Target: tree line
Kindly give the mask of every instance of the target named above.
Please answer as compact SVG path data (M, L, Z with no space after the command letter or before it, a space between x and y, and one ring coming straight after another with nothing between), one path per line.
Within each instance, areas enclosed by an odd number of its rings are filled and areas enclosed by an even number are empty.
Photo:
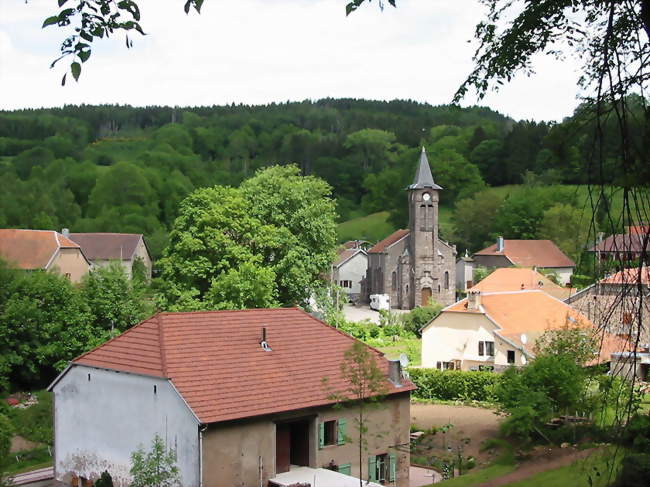
M260 168L277 164L296 163L302 174L319 176L331 185L340 221L379 210L391 210L391 221L398 227L407 223L402 190L411 180L421 144L428 149L435 179L443 187L442 204L448 206L472 197L487 187L521 183L532 178L545 183L587 184L592 176L583 161L587 160L589 124L579 107L574 116L561 123L515 121L485 107L432 106L411 101L384 102L348 99L323 100L253 106L239 105L204 107L67 106L62 108L0 112L0 176L6 189L0 196L0 226L59 230L64 227L79 231L111 231L145 233L155 258L161 255L182 199L197 188L217 185L237 187ZM615 162L616 136L602 148ZM606 182L616 184L617 172L612 170Z

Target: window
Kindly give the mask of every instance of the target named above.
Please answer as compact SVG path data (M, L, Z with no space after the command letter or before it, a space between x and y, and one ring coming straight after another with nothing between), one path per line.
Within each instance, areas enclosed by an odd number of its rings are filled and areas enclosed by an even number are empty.
M338 466L338 472L342 474L349 475L351 475L351 464L347 463L349 464L342 464Z
M478 355L481 356L494 356L494 342L492 341L479 341L478 344Z
M321 448L325 446L336 445L343 445L345 442L346 420L342 418L338 419L321 422L319 426L319 447Z
M515 362L515 351L513 350L508 350L507 353L507 363L510 364L514 364Z
M397 277L396 272L394 272L392 273L391 282L391 289L394 293L396 291L397 285Z
M444 275L444 287L447 291L449 288L449 273L447 270Z
M436 368L439 370L453 370L455 369L455 365L453 361L449 362L442 361L438 361L436 364Z
M65 277L69 280L71 280L71 273L65 273Z
M337 440L337 422L338 421L334 420L324 422L324 438L323 442L325 446L332 445L336 444Z
M368 459L368 466L369 480L371 481L383 483L388 482L393 482L396 478L396 466L397 460L396 455L391 453L392 454L382 454L374 456L370 456Z

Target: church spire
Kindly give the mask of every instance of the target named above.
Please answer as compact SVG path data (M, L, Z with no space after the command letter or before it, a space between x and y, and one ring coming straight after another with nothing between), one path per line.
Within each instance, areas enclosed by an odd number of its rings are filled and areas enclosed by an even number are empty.
M413 183L407 189L421 189L426 188L443 189L434 182L433 178L424 146L423 145L418 166Z

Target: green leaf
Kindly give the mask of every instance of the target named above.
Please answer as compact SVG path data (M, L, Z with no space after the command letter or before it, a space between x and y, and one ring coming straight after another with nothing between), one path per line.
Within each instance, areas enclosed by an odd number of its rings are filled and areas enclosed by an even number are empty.
M192 0L187 0L184 6L184 10L187 15L188 13L192 3Z
M70 67L71 72L76 82L77 81L78 81L81 71L81 65L77 62L73 62Z
M62 86L65 86L66 81L67 73L63 75L61 83Z
M64 5L68 0L58 0L58 6L60 7Z
M85 31L80 31L79 33L80 37L89 42L91 42L93 41L93 37L92 35Z
M91 51L89 50L85 51L81 51L78 53L78 57L81 59L82 63L85 63L87 61L91 54Z
M57 24L59 19L59 17L57 16L50 16L52 17L48 17L44 22L42 26L42 28L44 28L50 25Z

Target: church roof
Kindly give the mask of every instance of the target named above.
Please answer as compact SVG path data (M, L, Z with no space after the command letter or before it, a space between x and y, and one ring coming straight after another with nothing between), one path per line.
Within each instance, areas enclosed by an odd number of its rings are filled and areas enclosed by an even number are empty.
M426 157L426 152L423 146L413 184L412 183L407 189L422 189L426 188L437 189L443 189L434 182L427 156Z
M381 253L385 251L389 247L408 235L411 232L407 229L401 229L396 231L373 246L367 253Z

